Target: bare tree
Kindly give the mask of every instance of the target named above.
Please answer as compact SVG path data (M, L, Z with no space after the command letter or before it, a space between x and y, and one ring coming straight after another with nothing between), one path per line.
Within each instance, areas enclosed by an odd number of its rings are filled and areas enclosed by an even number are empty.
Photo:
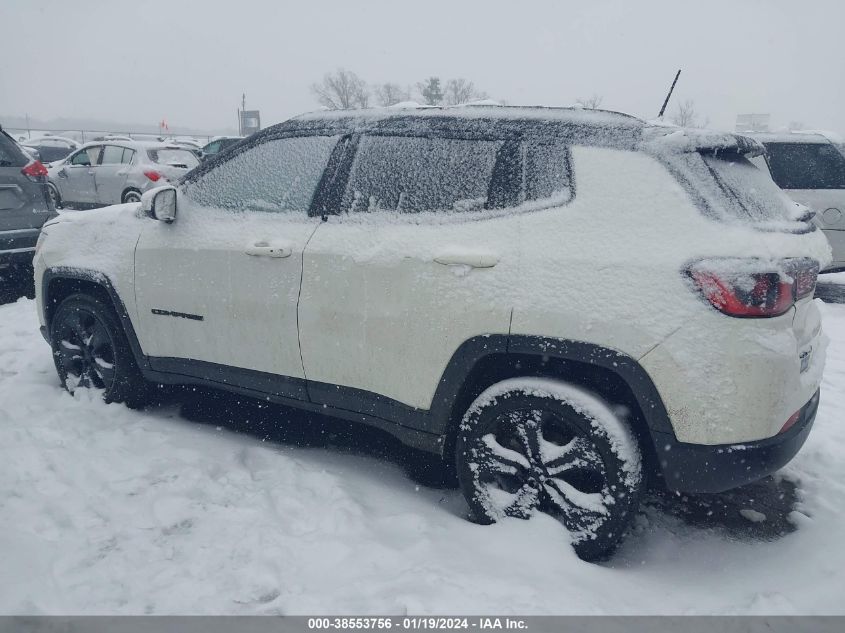
M439 77L433 76L427 79L423 82L418 83L417 87L426 105L439 105L443 100L443 93Z
M462 78L451 79L446 83L443 100L446 105L456 105L470 102L475 100L487 98L487 94L476 89L473 82Z
M698 115L696 111L694 102L691 100L687 100L678 104L676 113L671 118L674 123L681 127L698 127Z
M579 98L575 101L584 108L587 109L597 109L601 104L603 100L603 96L594 93L591 97L587 98Z
M366 82L353 72L339 67L335 72L325 74L321 83L312 84L311 89L320 104L330 109L342 109L365 108L369 103L369 92Z
M410 94L409 90L403 88L398 84L390 82L374 86L374 92L377 100L380 105L385 107L397 104L401 102L410 100Z

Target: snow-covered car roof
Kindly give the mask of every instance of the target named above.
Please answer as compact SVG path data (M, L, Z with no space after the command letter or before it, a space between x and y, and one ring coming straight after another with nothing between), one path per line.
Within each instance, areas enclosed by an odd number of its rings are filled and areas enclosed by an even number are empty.
M78 147L80 143L73 139L61 136L49 135L45 135L40 137L32 139L28 139L19 143L31 147L36 147L46 142L58 141L66 144L74 148Z
M485 119L489 120L544 121L586 125L609 126L624 128L638 128L644 126L645 122L637 117L614 111L573 107L480 105L469 104L456 106L418 106L375 108L356 110L322 110L302 114L280 125L292 122L343 121L354 126L368 127L375 122L407 118L442 118L472 120Z
M615 111L572 107L478 105L469 104L458 106L429 106L393 107L348 111L339 110L329 111L325 110L307 113L294 118L289 121L311 123L342 121L354 128L364 129L383 121L389 122L404 118L413 119L445 118L470 121L482 119L492 121L528 121L568 124L605 133L617 131L622 139L635 131L641 141L654 148L675 152L710 150L733 151L751 155L763 154L764 148L749 136L714 130L680 127L662 122L648 122L634 116Z
M408 103L408 106L351 110L324 110L306 113L257 132L224 154L213 156L187 176L188 181L197 178L211 169L222 160L227 160L265 141L305 133L338 134L377 132L383 134L413 135L424 136L456 132L468 138L507 137L520 138L527 134L542 137L560 136L574 143L622 149L643 149L652 153L677 153L699 151L733 151L756 156L765 152L762 144L746 136L725 132L684 128L658 123L651 123L630 115L614 111L571 107L479 105L445 106L421 106Z
M835 136L827 133L811 131L803 132L774 133L761 133L749 134L751 137L764 143L816 143L821 144L842 142L830 136Z
M105 140L88 142L79 147L84 148L99 146L104 144L117 145L126 148L138 150L146 150L169 149L191 151L184 146L170 142L129 140L113 139L107 139Z

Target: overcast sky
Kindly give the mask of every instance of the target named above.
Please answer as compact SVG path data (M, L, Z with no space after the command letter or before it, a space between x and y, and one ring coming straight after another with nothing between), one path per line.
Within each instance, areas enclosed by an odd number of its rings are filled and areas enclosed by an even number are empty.
M566 105L597 93L603 97L602 107L653 119L677 68L683 69L670 111L682 100L694 100L697 111L715 127L733 128L737 113L771 113L774 126L799 121L810 127L845 133L845 3L841 0L736 0L732 2L585 1L569 2L427 0L403 1L165 0L0 0L3 52L0 58L0 115L29 115L37 118L90 117L127 123L151 123L166 118L172 128L187 126L214 129L235 127L241 93L246 92L248 108L260 109L264 126L318 107L309 86L326 72L342 65L372 83L394 81L408 86L431 75L468 78L492 97L514 104Z

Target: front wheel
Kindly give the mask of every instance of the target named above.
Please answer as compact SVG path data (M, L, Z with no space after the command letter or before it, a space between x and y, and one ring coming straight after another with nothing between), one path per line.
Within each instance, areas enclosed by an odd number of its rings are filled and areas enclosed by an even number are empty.
M72 393L81 388L95 388L103 391L103 397L106 402L123 402L135 409L146 403L149 389L138 368L122 327L111 306L89 295L75 294L62 301L51 321L50 330L55 365L63 387Z
M518 378L497 383L481 394L470 407L461 423L456 444L456 463L461 488L476 521L487 525L509 516L526 519L543 512L559 521L568 532L575 552L583 560L592 561L605 558L613 552L637 510L642 482L642 469L639 447L632 433L604 402L587 392L562 382L537 378Z

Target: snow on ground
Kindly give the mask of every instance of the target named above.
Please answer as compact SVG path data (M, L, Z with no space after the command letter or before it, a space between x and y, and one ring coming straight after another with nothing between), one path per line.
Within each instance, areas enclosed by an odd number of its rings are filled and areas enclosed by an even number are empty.
M784 474L797 483L797 509L774 516L746 490L724 519L685 520L685 501L667 498L649 502L616 559L600 566L583 563L570 552L565 535L552 520L512 521L481 527L463 520L467 508L456 491L422 487L379 450L347 450L330 442L262 441L262 433L233 432L244 419L219 427L213 414L188 415L189 405L167 404L146 412L133 412L120 405L104 405L93 393L72 397L59 388L48 348L38 333L34 302L24 299L0 307L0 614L276 613L581 613L726 613L843 614L842 588L845 584L845 348L845 306L822 306L831 343L819 417L807 445ZM324 426L318 421L271 409L260 424ZM798 527L786 535L759 527L774 524ZM234 407L235 416L255 417L255 409ZM792 485L770 482L788 500ZM732 521L749 526L749 531L729 529Z

